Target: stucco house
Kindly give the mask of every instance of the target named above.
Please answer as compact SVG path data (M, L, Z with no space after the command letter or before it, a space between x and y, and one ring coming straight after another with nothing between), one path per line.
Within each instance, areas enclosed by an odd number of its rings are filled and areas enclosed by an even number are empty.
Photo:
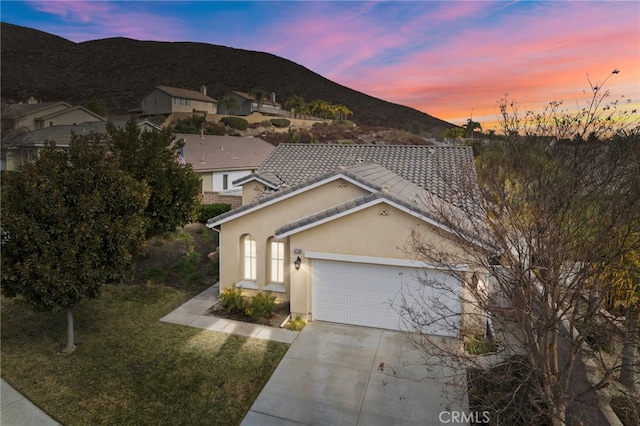
M225 106L221 104L219 107L218 113L222 114L239 115L249 115L255 112L259 112L264 115L279 116L284 116L288 115L288 112L282 109L280 104L275 99L275 93L271 93L270 97L262 100L259 105L254 95L245 92L237 91L232 91L229 95L235 102L235 107L228 110L227 111Z
M234 182L255 172L269 155L274 151L275 147L261 138L187 134L175 134L176 140L182 140L186 142L183 149L183 156L186 163L191 164L193 169L201 178L201 190L202 202L206 204L215 203L230 203L232 208L239 207L242 203L242 188L234 183Z
M159 85L149 92L142 98L141 105L142 115L167 115L175 113L217 114L217 101L207 95L207 91L206 86L202 86L199 92L197 91Z
M2 121L2 130L21 130L32 131L60 125L73 125L84 122L91 121L106 121L104 118L81 106L73 106L66 102L61 101L55 102L39 102L31 100L26 103L14 104L7 105L3 107Z
M396 304L406 295L423 291L417 277L434 278L446 283L456 295L461 282L443 273L438 266L424 264L408 257L402 248L407 243L411 230L419 227L423 235L455 249L454 237L447 228L438 222L423 198L427 192L446 203L451 186L444 184L441 173L472 172L475 181L472 150L468 147L452 146L283 144L278 146L257 171L234 182L242 188L243 206L209 220L207 226L220 233L220 289L241 288L250 296L259 292L269 292L283 301L289 301L291 313L309 320L318 320L390 329L404 329ZM431 333L447 336L458 336L458 326L436 322L428 328ZM460 299L442 296L452 312L465 312ZM468 266L460 265L460 274L472 274Z

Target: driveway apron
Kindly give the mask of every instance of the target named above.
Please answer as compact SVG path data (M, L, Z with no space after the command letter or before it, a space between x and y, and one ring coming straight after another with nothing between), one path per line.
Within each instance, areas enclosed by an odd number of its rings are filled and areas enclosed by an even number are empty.
M439 425L439 414L444 411L462 411L463 407L446 399L444 378L452 373L434 365L429 372L422 356L410 346L406 336L400 332L330 323L310 322L295 340L261 393L242 422L243 426L268 425ZM440 376L439 380L433 378L435 372Z

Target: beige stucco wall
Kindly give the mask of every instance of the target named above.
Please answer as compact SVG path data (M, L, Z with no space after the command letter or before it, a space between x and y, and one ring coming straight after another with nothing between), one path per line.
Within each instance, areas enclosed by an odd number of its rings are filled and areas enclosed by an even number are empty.
M382 203L290 236L289 241L292 249L301 249L303 262L300 271L291 275L291 313L306 316L312 312L312 282L313 260L304 257L304 252L318 252L408 260L416 257L404 251L412 229L419 229L424 238L463 256L452 241L441 231L424 223L418 218L385 203Z
M50 118L45 118L42 124L43 128L52 126L51 125L52 122L54 126L59 125L72 125L77 124L88 121L95 121L99 120L95 116L84 111L80 109L76 109L71 111L65 112Z
M288 273L285 284L286 293L274 293L281 300L289 300L291 304L291 313L310 320L312 311L312 285L313 259L304 255L310 252L397 259L402 261L416 259L404 251L412 230L418 230L424 239L455 253L460 263L464 263L466 258L449 235L443 230L425 222L400 208L382 202L293 234L283 239L287 253L285 269ZM277 229L283 225L364 194L365 190L353 184L340 179L299 194L221 225L220 252L220 268L221 291L231 287L242 280L242 272L240 240L243 234L251 234L256 241L258 263L256 284L260 291L267 282L268 247L267 242ZM302 261L300 271L294 270L293 263L299 255ZM255 291L245 291L248 296L253 295ZM340 188L341 181L347 183L346 187ZM257 183L252 181L251 188Z
M258 259L256 283L259 289L263 288L267 280L267 272L266 261L268 256L267 243L268 239L274 235L276 229L286 224L364 194L365 190L348 182L344 187L340 187L340 182L345 182L340 179L301 193L297 195L265 207L221 225L220 250L220 274L221 290L231 287L242 279L240 244L240 238L246 234L251 234L256 241L257 259ZM296 257L291 253L288 264L285 269L291 266ZM289 294L279 295L281 299L288 300ZM254 181L247 185L255 185Z

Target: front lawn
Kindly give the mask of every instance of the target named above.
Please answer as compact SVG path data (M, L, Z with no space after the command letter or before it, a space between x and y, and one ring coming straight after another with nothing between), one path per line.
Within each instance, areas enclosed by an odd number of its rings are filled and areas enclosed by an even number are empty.
M64 426L85 424L150 425L228 425L239 424L288 348L286 344L212 332L183 326L162 323L158 320L185 301L185 294L171 287L128 286L104 286L101 299L83 302L74 310L77 350L69 355L57 354L57 349L64 340L66 327L65 313L33 313L18 301L2 298L1 349L2 377Z

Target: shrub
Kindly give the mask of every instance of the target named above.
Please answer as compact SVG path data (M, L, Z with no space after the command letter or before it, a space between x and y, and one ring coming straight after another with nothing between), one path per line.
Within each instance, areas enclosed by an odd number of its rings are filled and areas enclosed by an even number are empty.
M330 125L326 122L317 122L312 125L313 128L323 127L327 127Z
M179 231L176 237L177 239L185 242L189 244L191 244L195 241L194 240L193 236L189 233L183 230Z
M275 118L270 120L271 124L273 124L273 126L280 128L284 128L289 127L291 123L290 120L281 118Z
M300 315L296 315L296 317L288 322L287 326L286 327L287 329L295 331L299 331L303 329L306 324L306 322L302 319Z
M255 319L260 318L271 318L275 304L276 296L267 296L262 293L258 293L248 302L245 308L245 313L251 317Z
M197 272L194 264L190 262L185 259L181 259L173 264L170 268L170 274L176 278L180 278L181 279L186 277Z
M156 284L161 284L165 282L167 278L167 272L161 268L157 267L153 267L146 271L145 277L147 281Z
M201 204L198 208L197 215L197 219L199 223L206 223L210 219L224 213L228 212L231 208L230 204L224 203L217 203L215 204Z
M201 253L191 250L185 254L184 259L187 262L192 264L196 266L200 263L201 259Z
M224 291L220 296L220 307L230 314L233 313L245 313L247 303L246 298L242 293L242 289L229 288Z
M335 120L333 124L337 126L354 127L355 127L355 123L353 121L347 120Z
M248 126L248 122L246 119L238 117L225 117L220 120L223 124L224 124L234 129L242 131L247 130Z
M475 335L464 343L465 350L472 355L479 355L496 352L497 347L493 340L485 337L481 335Z

